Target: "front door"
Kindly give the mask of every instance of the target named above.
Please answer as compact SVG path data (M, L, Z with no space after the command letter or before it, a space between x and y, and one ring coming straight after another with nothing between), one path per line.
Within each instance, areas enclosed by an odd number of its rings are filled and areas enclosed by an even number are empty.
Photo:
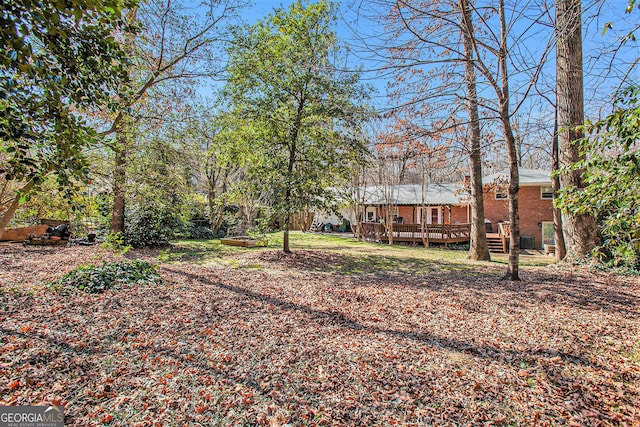
M426 224L442 224L442 210L440 206L432 207L421 208L419 211L420 214L419 223L422 223L422 215L425 215Z
M430 210L429 214L429 224L441 224L442 222L442 216L441 214L442 210L438 207L432 207L428 209Z

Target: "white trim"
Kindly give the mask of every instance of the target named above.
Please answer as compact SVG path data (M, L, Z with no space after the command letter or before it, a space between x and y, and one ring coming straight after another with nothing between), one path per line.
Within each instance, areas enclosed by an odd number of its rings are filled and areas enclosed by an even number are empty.
M377 209L374 207L366 207L365 210L365 222L375 222L377 219ZM369 213L371 213L371 220Z
M552 200L553 198L553 186L549 185L541 185L540 188L540 196L541 200ZM546 193L548 196L544 197ZM545 188L548 191L544 191Z
M418 223L422 224L422 215L425 214L426 216L426 224L443 224L443 211L442 206L428 206L426 207L418 207ZM433 217L433 211L437 209L437 223L432 223Z

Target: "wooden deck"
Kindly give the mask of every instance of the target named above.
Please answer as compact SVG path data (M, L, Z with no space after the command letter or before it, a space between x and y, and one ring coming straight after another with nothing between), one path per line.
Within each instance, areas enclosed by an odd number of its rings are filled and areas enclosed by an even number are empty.
M487 241L490 252L499 253L508 253L509 247L510 224L507 222L498 223L498 233L487 233Z
M458 243L466 243L470 241L470 224L430 224L423 227L421 224L393 224L391 233L393 242L428 243L426 244L437 243L441 244ZM389 242L389 235L383 224L377 223L360 223L360 238L363 240L377 242Z

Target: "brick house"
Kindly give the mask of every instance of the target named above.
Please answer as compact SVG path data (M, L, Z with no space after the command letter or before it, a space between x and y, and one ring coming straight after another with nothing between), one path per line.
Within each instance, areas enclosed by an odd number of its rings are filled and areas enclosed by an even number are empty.
M519 169L520 187L519 194L519 217L521 240L521 246L524 248L541 249L544 244L552 245L554 240L553 227L553 209L552 205L553 197L552 182L548 171L529 169ZM497 232L497 223L509 221L508 206L508 181L509 175L507 171L483 177L484 191L484 205L487 224L491 224L491 232Z
M389 216L398 224L422 224L424 215L424 223L430 225L451 225L468 226L470 221L470 210L468 190L464 189L462 185L453 183L414 185L370 186L361 188L361 206L360 219L365 223L379 223ZM520 169L519 213L522 249L541 249L544 244L553 244L553 220L551 180L549 171L527 169ZM487 230L495 238L498 231L498 224L509 221L508 208L508 171L486 176L483 180L485 219ZM398 236L395 241L402 241L402 236ZM406 241L419 241L415 237Z

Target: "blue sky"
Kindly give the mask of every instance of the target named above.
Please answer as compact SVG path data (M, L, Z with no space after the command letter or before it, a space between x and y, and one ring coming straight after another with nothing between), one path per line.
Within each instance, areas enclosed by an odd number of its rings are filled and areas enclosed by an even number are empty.
M257 0L254 5L250 7L242 14L245 19L249 22L255 22L255 21L265 17L275 9L283 5L287 5L293 2L290 0Z
M624 74L630 64L640 56L638 43L627 44L614 59L608 50L616 44L616 40L625 30L639 21L640 11L635 11L630 15L624 13L626 1L586 1L583 11L584 28L585 94L587 114L591 116L604 112L603 105L610 105L610 97L619 80L611 76ZM359 37L375 38L385 31L366 14L377 15L369 10L371 3L364 0L343 0L340 7L340 18L337 28L338 35L343 43L351 45L349 59L351 66L374 70L378 67L380 58L363 48ZM295 0L256 0L253 5L243 11L242 16L245 22L252 23L264 18L275 9L289 6ZM390 77L374 71L363 74L363 80L373 85L377 91L372 100L373 104L381 110L387 107L391 104L385 93L385 87ZM554 79L553 56L547 68L547 73L551 84ZM602 30L606 22L614 22L614 29L603 35ZM638 81L638 72L631 74ZM530 44L535 45L533 40Z
M583 1L583 26L586 99L601 102L608 98L617 84L613 75L621 76L627 70L628 66L640 56L639 43L628 43L614 58L609 51L617 43L616 39L622 35L626 30L640 21L640 11L635 10L633 14L624 14L626 0L609 0L599 1ZM342 19L338 24L338 35L344 42L352 45L350 60L352 64L360 64L365 68L377 68L375 61L367 60L366 56L372 56L358 48L358 35L354 35L353 30L366 37L379 35L384 32L380 25L365 16L371 2L355 0L343 0L340 9ZM276 8L290 5L295 0L256 0L254 5L244 12L243 16L249 23L265 17ZM376 73L369 73L364 77L375 85L383 93L387 78ZM603 35L602 30L606 22L613 22L614 28ZM386 103L380 96L385 95L380 92L377 103ZM634 71L632 75L638 78L638 73ZM553 67L551 62L551 72Z
M365 33L372 31L377 33L377 25L370 21L357 17L350 6L353 3L357 3L357 0L345 0L341 2L338 0L333 0L340 3L340 16L337 25L337 33L342 43L351 45L358 44L357 35L354 35L354 31ZM252 6L243 11L242 16L245 21L249 23L253 23L261 19L265 18L277 8L286 8L296 0L255 0ZM374 87L376 91L373 98L374 104L386 104L386 96L384 93L386 84L386 80L379 77L377 72L370 72L363 75L363 80ZM377 68L377 64L370 63L360 59L361 55L353 53L359 49L356 48L351 50L350 61L352 67ZM363 24L366 28L360 28Z

